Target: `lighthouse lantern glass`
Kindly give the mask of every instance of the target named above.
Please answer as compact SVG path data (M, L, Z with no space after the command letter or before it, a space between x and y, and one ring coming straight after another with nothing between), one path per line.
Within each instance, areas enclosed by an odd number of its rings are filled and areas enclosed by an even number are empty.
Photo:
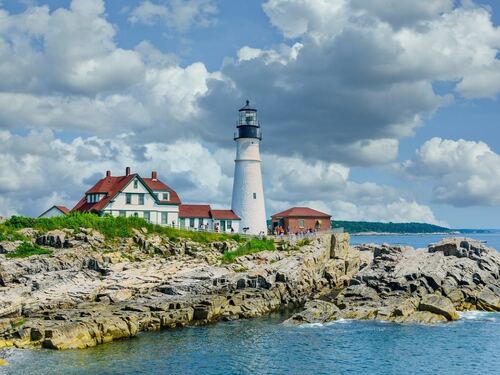
M255 111L243 111L241 112L240 113L240 125L249 125L256 126L258 125Z

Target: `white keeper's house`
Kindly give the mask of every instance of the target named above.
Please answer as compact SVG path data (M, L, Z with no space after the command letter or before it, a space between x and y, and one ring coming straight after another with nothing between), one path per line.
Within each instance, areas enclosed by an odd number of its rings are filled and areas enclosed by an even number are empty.
M213 210L210 205L190 204L182 204L178 194L170 187L158 179L157 172L153 171L150 178L144 178L133 172L127 167L123 176L112 176L111 171L107 171L105 176L86 192L84 196L71 211L88 212L104 215L121 216L128 217L133 216L143 218L150 223L181 228L227 232L239 232L241 219L232 210Z

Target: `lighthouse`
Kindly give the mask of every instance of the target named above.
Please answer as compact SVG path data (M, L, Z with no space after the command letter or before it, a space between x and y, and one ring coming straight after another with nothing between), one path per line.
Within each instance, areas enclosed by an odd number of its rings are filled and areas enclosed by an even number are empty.
M232 211L241 218L240 230L249 234L253 234L257 235L261 233L267 234L267 228L261 167L260 148L260 142L262 139L261 129L257 117L257 110L250 106L248 99L245 106L239 110L239 116L237 124L237 130L234 136L236 147L235 169L233 186L232 203Z

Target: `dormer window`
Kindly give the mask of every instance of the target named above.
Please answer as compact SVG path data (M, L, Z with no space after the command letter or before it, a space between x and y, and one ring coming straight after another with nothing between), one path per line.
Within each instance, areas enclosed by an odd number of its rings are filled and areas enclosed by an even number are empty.
M87 194L87 199L86 197L87 203L95 203L99 201L105 195L103 194Z
M166 201L170 200L169 199L169 194L168 192L164 192L162 195L162 199Z
M133 185L134 189L137 189L138 187L138 180L134 180Z

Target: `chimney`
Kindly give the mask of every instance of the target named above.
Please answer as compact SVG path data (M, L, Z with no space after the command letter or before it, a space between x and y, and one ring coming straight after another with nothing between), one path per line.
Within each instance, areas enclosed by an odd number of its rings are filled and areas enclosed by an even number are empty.
M106 172L106 177L111 177L111 172L112 171L108 170Z
M157 173L156 171L152 171L152 172L151 176L152 180L157 180Z
M130 167L126 167L125 174L127 176L129 176L131 174L131 170Z

